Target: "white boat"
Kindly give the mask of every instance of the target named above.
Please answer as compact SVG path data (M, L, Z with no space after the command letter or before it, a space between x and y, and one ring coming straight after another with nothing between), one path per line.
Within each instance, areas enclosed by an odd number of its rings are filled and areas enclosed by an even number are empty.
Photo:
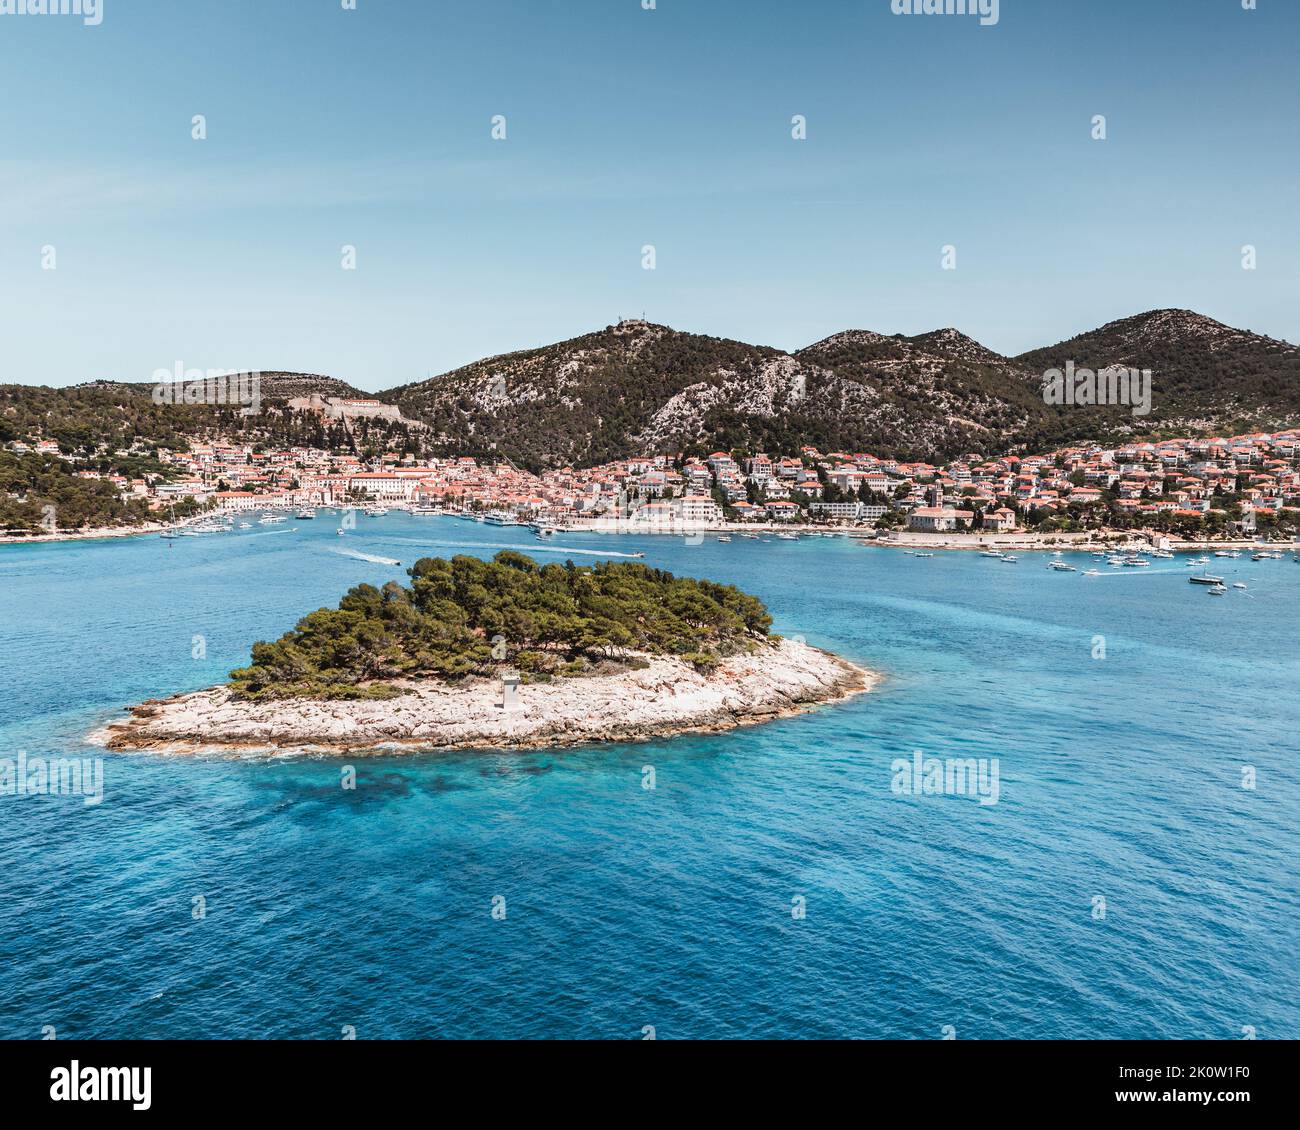
M296 520L311 520L315 519L316 515L314 510L306 508L302 508L296 515Z
M1232 586L1233 588L1243 590L1247 589L1248 585L1244 582L1234 582Z
M1227 558L1232 556L1231 552L1221 550L1221 551L1214 551L1214 557L1219 558Z
M288 520L286 517L279 515L268 515L259 519L259 524L271 524L282 523Z
M792 533L782 532L775 535L778 540L797 541L798 539L798 535Z
M1123 567L1149 567L1150 562L1140 557L1132 556L1122 560Z
M1221 596L1227 593L1227 588L1221 584L1212 586L1207 590L1210 595Z
M364 513L366 517L380 517L388 514L387 508L383 507L373 507L365 509Z
M1092 577L1102 576L1101 572L1095 568L1091 568L1084 571L1083 576Z
M1057 560L1049 563L1048 568L1057 571L1063 571L1078 572L1075 567L1064 562Z
M345 531L342 527L336 528L336 536L344 536Z
M717 538L718 542L725 543L729 543L733 539L728 535L722 535Z
M1001 556L1001 560L1005 563L1014 563L1018 562L1018 558L1013 555L1007 554Z
M919 558L932 558L936 555L931 552L918 552L913 554L914 557Z
M240 522L237 526L241 529L248 529L252 528L251 523L245 522Z

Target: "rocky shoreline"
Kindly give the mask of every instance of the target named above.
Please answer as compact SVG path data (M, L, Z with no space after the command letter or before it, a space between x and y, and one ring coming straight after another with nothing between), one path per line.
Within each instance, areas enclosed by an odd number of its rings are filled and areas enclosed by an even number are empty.
M691 732L718 732L800 713L816 705L839 701L870 690L880 677L827 652L793 640L779 640L750 655L726 659L708 676L678 659L646 655L646 666L609 675L570 678L519 686L517 706L502 708L500 680L477 679L453 686L425 680L398 683L405 693L389 699L354 701L288 699L258 703L239 700L224 686L130 706L130 717L95 731L89 739L114 751L145 750L168 754L237 754L390 752L438 749L529 749L590 743L639 741Z

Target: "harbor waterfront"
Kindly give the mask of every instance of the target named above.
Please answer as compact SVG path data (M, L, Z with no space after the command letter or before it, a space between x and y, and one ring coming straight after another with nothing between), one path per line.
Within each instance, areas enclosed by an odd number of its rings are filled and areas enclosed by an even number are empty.
M835 1037L956 1038L1300 1038L1297 837L1300 821L1300 567L1283 558L1222 557L1192 569L1186 554L1128 569L1077 551L1005 564L976 553L878 553L850 538L682 537L533 531L394 511L338 521L253 522L227 533L0 546L1 759L102 761L102 799L1 789L0 1035L11 1038L217 1037L477 1037ZM247 660L250 640L275 638L354 583L398 581L420 556L492 555L504 547L563 563L642 557L646 565L737 585L766 602L775 629L883 675L872 692L792 718L720 734L532 751L459 751L355 758L164 757L105 751L86 737L140 700L211 686ZM1205 571L1224 581L1219 600L1188 578Z

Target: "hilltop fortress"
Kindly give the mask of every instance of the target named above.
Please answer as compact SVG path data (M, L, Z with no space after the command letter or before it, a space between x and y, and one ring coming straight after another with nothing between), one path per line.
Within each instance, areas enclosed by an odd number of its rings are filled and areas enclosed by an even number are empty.
M403 419L398 406L384 403L378 400L337 397L325 397L313 392L310 396L293 398L288 401L289 409L311 411L326 418L347 420L362 418L379 418L402 423Z

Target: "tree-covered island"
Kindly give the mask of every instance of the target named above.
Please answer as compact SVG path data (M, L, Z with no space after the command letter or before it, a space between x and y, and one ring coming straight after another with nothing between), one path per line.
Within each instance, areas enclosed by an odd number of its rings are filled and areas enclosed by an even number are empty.
M513 668L532 681L625 670L646 655L675 656L705 673L727 658L752 652L769 639L771 619L761 601L731 585L682 577L638 563L540 564L522 553L502 550L489 562L470 556L421 559L408 571L412 584L360 585L349 590L336 609L323 608L309 614L279 640L253 644L251 665L232 672L230 686L240 699L309 698L344 699L387 698L399 693L392 681L424 678L452 682Z

